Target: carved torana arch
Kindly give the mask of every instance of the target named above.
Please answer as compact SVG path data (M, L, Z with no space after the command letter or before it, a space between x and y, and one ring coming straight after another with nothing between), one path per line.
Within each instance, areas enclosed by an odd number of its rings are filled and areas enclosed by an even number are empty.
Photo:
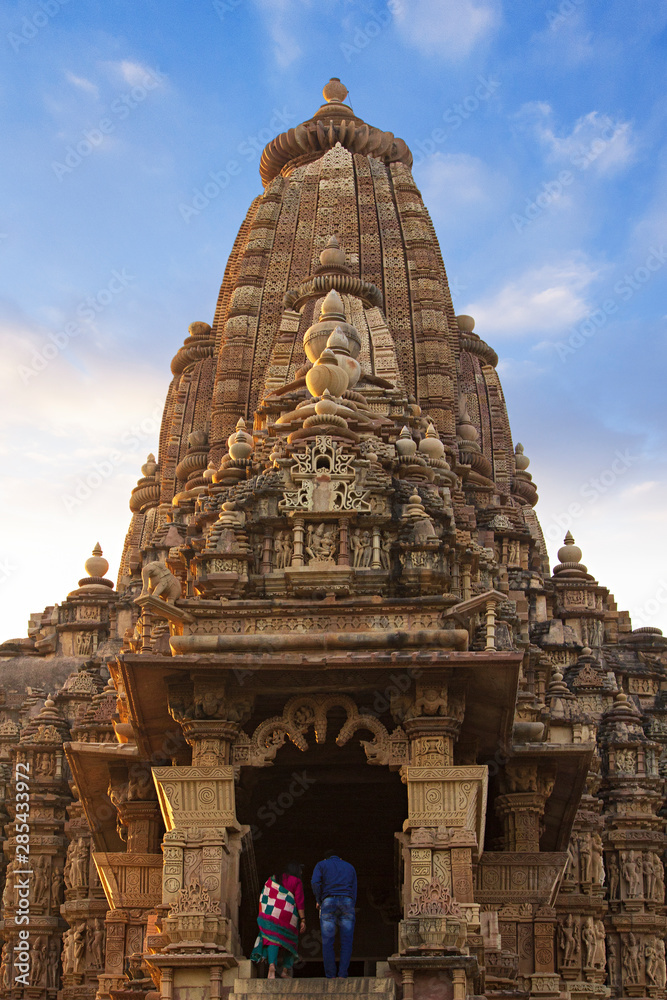
M264 767L272 764L280 747L289 739L302 751L309 749L306 734L310 728L314 728L316 743L325 743L327 734L327 713L333 708L343 708L348 716L336 738L337 745L343 747L358 730L369 730L374 736L372 741L360 740L370 764L387 766L396 770L408 762L408 741L405 733L399 726L391 734L374 715L360 713L353 699L345 694L318 695L307 694L294 696L288 700L281 716L274 716L259 724L251 737L242 731L233 744L233 764Z

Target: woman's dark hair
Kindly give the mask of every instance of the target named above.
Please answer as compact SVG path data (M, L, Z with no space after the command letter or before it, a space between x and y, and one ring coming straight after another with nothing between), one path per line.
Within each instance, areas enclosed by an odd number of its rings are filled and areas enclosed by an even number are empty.
M302 871L304 866L296 861L290 861L281 865L281 867L275 869L274 873L272 876L273 880L279 883L282 881L283 875L287 874L301 878Z

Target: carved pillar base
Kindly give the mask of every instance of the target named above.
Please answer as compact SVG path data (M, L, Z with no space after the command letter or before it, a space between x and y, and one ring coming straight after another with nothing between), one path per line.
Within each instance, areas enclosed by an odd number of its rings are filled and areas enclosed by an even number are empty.
M196 955L160 953L146 958L146 964L161 976L161 1000L220 1000L227 995L227 988L232 984L237 963L233 956L218 953Z
M481 973L477 961L473 956L462 955L450 956L391 956L388 961L389 966L403 986L404 1000L462 1000L475 993L475 983Z

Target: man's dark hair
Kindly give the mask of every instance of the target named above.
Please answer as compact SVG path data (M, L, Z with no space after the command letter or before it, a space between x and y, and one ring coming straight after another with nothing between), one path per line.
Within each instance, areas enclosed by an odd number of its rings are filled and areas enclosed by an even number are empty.
M340 856L337 850L331 849L326 851L324 855L324 859L327 860L334 856L336 857L340 857Z

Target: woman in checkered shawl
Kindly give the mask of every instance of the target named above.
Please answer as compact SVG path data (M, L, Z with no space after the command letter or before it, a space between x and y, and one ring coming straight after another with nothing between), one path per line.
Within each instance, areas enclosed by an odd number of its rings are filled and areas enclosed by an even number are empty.
M264 885L259 902L258 927L259 931L251 956L254 962L265 960L269 963L268 978L275 978L277 969L280 964L280 975L285 978L292 976L294 962L298 955L298 934L305 932L305 901L301 874L303 866L295 862L290 862L269 878Z

